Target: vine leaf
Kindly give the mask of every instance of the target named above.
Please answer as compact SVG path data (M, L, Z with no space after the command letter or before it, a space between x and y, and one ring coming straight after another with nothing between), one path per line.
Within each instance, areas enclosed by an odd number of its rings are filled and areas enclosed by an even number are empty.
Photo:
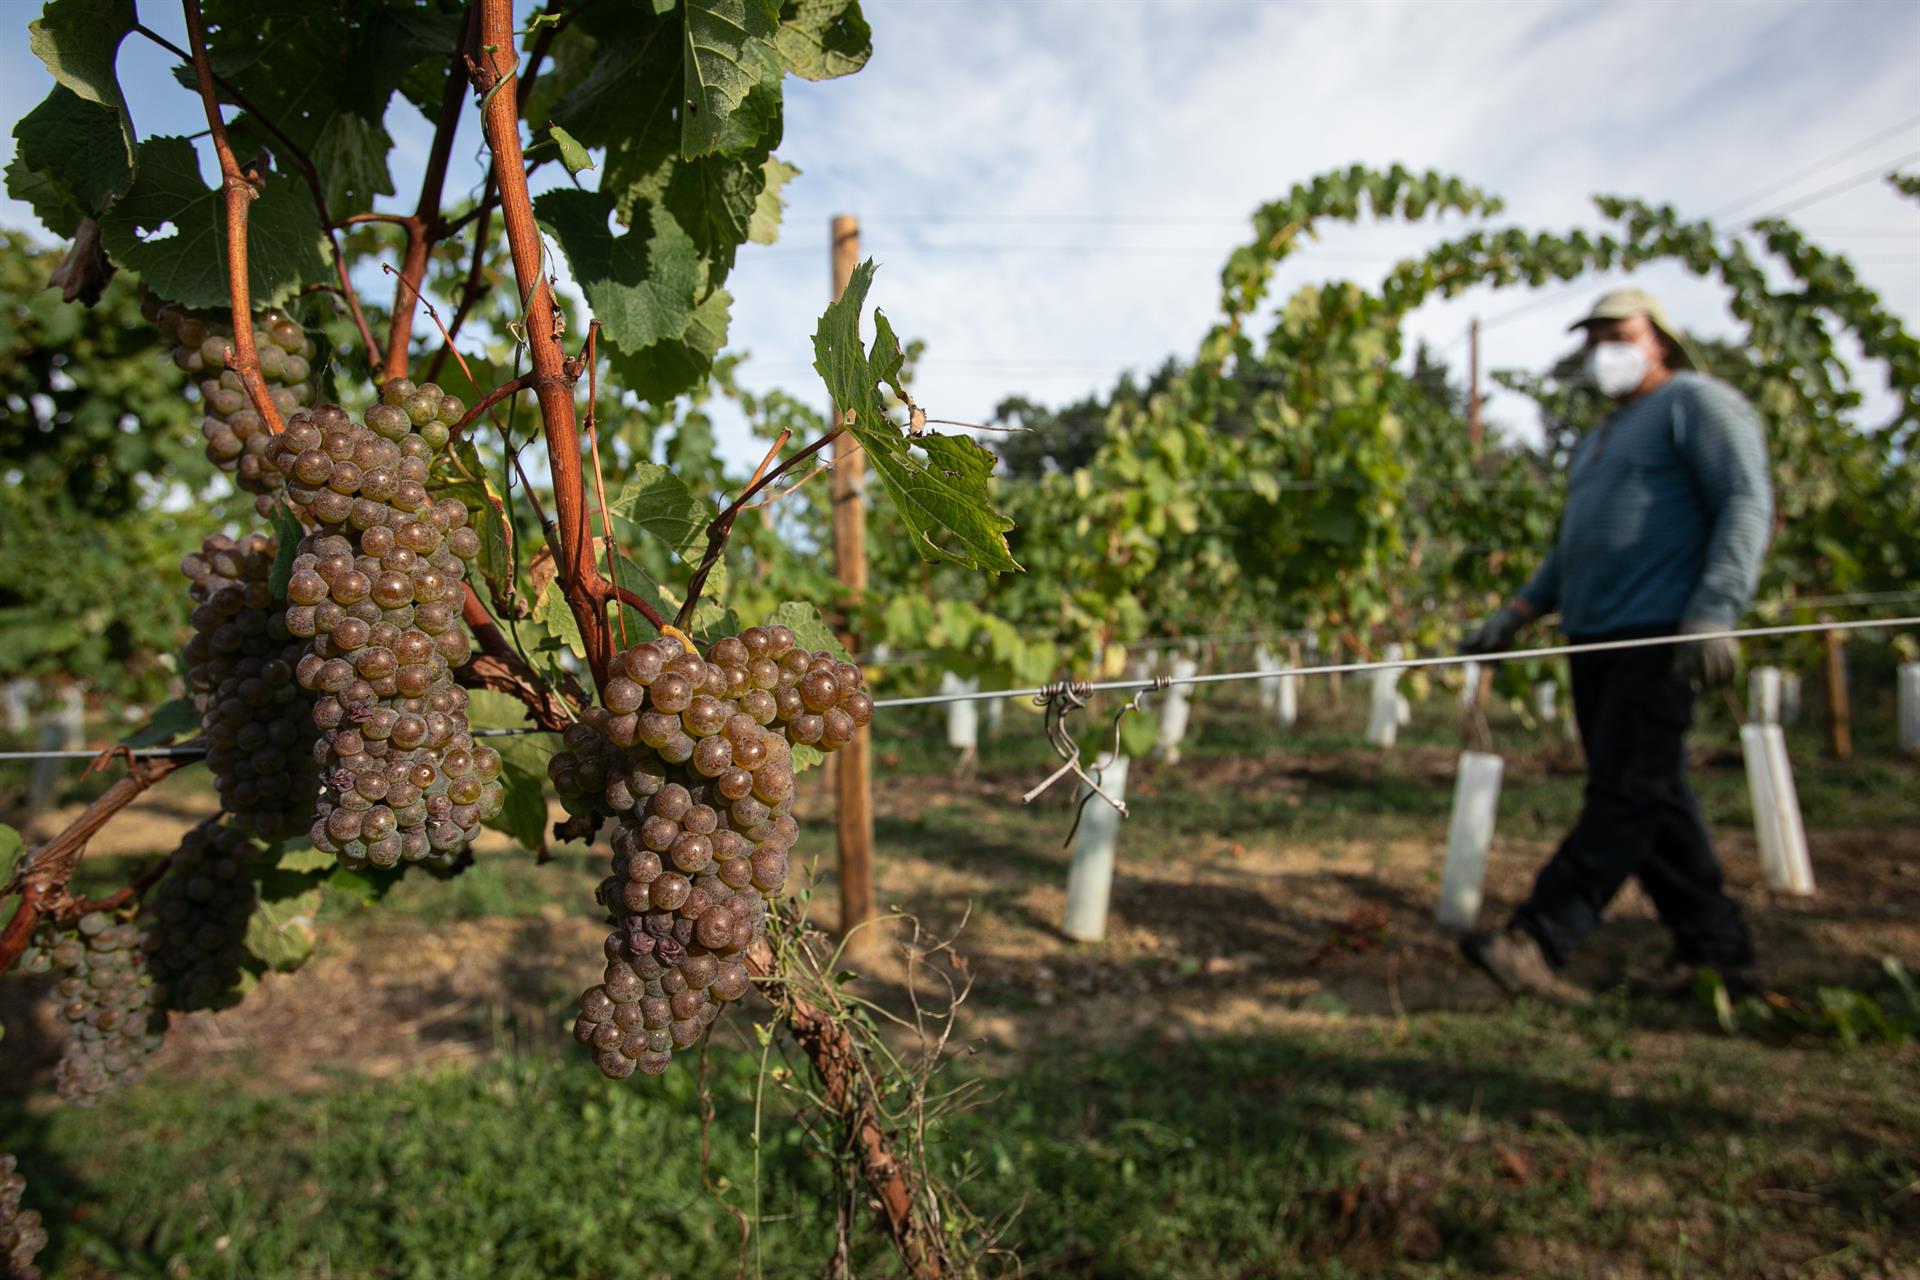
M780 25L774 41L786 70L806 80L821 81L851 74L865 65L872 53L871 30L855 0L785 0L780 13Z
M136 161L134 134L126 102L118 84L115 68L118 46L138 21L134 0L50 0L40 18L29 23L30 46L58 82L80 98L109 110L116 117L125 162L130 166Z
M694 550L703 543L708 525L717 514L711 504L693 494L671 470L653 462L639 462L630 467L630 478L608 506L615 516L631 523L667 547L681 560L692 563L698 560Z
M24 850L23 840L18 831L9 825L0 824L0 885L5 885L11 882Z
M839 661L851 661L851 657L827 624L815 606L807 602L787 601L777 607L767 625L782 624L793 630L800 645L808 650L828 652Z
M66 87L57 83L46 98L13 128L18 147L15 163L20 178L10 173L10 189L32 176L56 197L47 208L33 200L42 221L56 234L71 235L81 217L96 217L132 185L133 172L113 110L83 98ZM13 191L19 198L32 199L26 191Z
M554 650L563 645L579 658L586 658L586 649L578 624L556 579L544 585L536 601L532 615L533 621L547 631L550 640L541 648Z
M860 346L859 319L875 269L870 259L855 269L841 298L826 308L815 335L816 366L838 411L852 415L851 430L889 490L923 560L944 560L992 572L1019 571L1004 536L1014 523L993 509L987 486L996 461L993 454L968 437L930 433L909 438L886 416L880 389L884 383L903 395L900 373L905 357L885 315L875 311L875 336L870 354Z
M102 243L115 264L138 273L157 294L188 308L212 308L227 304L225 218L221 195L203 183L192 143L181 137L156 137L140 143L138 175L130 191L101 219ZM304 284L328 278L323 233L311 200L292 178L276 174L268 176L248 215L249 272L255 305L268 306L284 301Z
M154 710L145 725L123 741L122 745L138 748L170 743L185 733L198 729L200 725L200 717L191 700L186 698L176 698L163 703Z
M776 243L785 207L781 192L786 184L801 173L798 168L777 158L769 157L763 166L764 179L748 224L748 239L754 243L768 245Z
M283 503L276 502L270 512L276 540L275 560L270 569L268 583L270 592L275 600L284 601L294 562L299 553L299 546L305 535L304 528Z
M302 877L296 882L306 886L283 896L277 895L272 887L281 876L262 880L260 899L247 924L244 942L248 951L267 966L279 972L290 972L300 967L313 952L315 941L315 917L321 905L323 890Z
M700 288L699 263L692 240L670 215L654 204L636 207L633 228L617 237L608 225L615 198L603 192L562 189L544 193L534 202L537 215L559 242L594 315L602 322L604 335L626 351L638 351L658 342L683 338L693 320L696 291Z
M729 119L756 87L767 81L769 68L776 82L780 65L773 41L780 16L777 0L685 0L683 15L684 95L681 144L682 154L691 159L723 148Z
M524 734L484 738L484 742L500 754L502 761L503 804L498 815L485 824L504 833L531 851L544 851L548 809L545 794L547 763L557 749L558 737L548 734ZM526 707L512 696L492 690L470 690L468 711L469 723L475 729L525 728L529 724Z
M714 359L725 344L730 320L731 297L725 290L715 289L696 307L682 337L658 341L638 351L616 351L610 364L621 387L636 396L657 405L695 388L711 368Z

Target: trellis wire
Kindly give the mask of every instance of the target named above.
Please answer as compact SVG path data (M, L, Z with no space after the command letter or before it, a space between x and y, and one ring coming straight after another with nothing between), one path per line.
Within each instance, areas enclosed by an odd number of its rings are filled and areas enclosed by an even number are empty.
M1920 626L1920 615L1731 629L1542 647L1483 654L1466 654L1204 674L1184 677L1166 676L1074 684L1089 693L1102 692L1151 691L1175 685L1207 685L1285 675L1312 676L1429 668L1513 660L1530 660L1580 654L1672 645L1712 639L1748 639L1770 636ZM93 759L103 755L146 757L204 755L204 746L185 745L172 747L136 748L109 747L97 750L49 752L0 752L0 762L51 759ZM1042 697L1056 686L1052 684L1025 688L873 700L875 709L949 704L956 702ZM506 737L558 731L537 727L472 730L473 737Z

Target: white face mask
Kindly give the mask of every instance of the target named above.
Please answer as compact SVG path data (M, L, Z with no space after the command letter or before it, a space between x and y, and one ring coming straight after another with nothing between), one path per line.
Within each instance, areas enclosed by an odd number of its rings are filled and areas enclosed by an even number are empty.
M1588 352L1584 366L1585 375L1590 383L1608 398L1621 398L1631 393L1644 381L1648 370L1648 358L1643 348L1636 344L1616 341L1599 343Z

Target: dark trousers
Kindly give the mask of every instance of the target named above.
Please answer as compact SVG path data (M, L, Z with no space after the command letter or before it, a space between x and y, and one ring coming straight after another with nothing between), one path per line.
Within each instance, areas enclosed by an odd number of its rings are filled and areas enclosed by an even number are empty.
M1752 944L1737 906L1728 896L1697 801L1687 781L1684 736L1692 721L1694 691L1674 670L1675 647L1657 646L1571 656L1574 707L1589 768L1583 807L1576 825L1537 877L1530 899L1517 910L1513 921L1535 935L1552 965L1561 966L1629 876L1637 877L1673 937L1682 963L1725 968L1752 964ZM1661 627L1579 638L1583 642L1640 637L1672 631Z

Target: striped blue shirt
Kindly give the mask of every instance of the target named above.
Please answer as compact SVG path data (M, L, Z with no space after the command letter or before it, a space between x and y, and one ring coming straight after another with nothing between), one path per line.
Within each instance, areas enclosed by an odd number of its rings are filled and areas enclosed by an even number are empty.
M1751 599L1770 534L1773 506L1764 434L1754 410L1735 389L1710 376L1680 371L1660 388L1618 411L1578 442L1569 465L1566 499L1553 550L1520 595L1540 616L1559 610L1562 630L1572 637L1588 637L1630 628L1699 623L1731 625Z

